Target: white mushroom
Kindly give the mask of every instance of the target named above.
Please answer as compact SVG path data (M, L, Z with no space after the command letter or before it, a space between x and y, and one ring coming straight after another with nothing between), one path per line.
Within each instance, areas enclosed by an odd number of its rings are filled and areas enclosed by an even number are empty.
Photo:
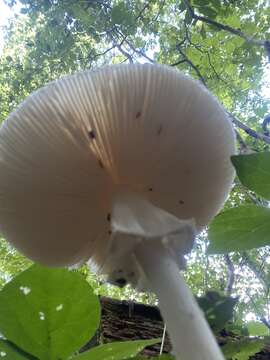
M186 360L218 360L223 358L209 327L178 270L184 267L184 255L191 250L195 234L205 226L221 208L230 189L234 174L230 159L235 150L235 140L232 127L223 108L213 96L197 82L168 66L148 65L117 65L62 78L33 93L9 117L0 129L0 224L2 232L10 242L29 258L45 264L55 266L70 265L89 258L99 271L107 274L110 281L123 285L128 281L136 286L154 291L158 296L160 307L169 331L177 359Z

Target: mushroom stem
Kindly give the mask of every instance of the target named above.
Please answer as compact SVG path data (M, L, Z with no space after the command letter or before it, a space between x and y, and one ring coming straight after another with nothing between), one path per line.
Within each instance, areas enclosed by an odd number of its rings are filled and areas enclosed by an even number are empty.
M158 298L161 312L167 325L173 348L177 360L225 360L208 324L204 316L185 281L180 273L179 268L169 251L163 245L157 244L156 246L150 245L146 242L142 242L135 248L135 255L136 259L151 287L151 291L155 292Z
M111 274L111 278L120 271L130 283L136 283L139 288L141 284L149 290L155 292L159 300L160 309L169 332L177 360L224 360L223 356L204 316L187 285L180 274L180 267L184 265L184 256L192 247L196 230L193 219L187 220L179 219L173 215L157 207L139 195L125 191L116 193L112 206L112 217L111 221L113 241L112 248L104 267L105 272ZM128 253L133 253L133 257L127 256ZM135 279L131 278L132 273Z

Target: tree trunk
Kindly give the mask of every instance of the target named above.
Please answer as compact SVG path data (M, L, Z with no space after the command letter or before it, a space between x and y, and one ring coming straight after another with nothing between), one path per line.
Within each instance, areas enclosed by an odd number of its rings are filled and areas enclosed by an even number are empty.
M100 328L94 338L80 351L85 351L90 348L99 344L116 341L121 341L138 340L156 338L162 338L164 326L158 307L145 305L143 304L126 301L121 301L105 297L101 297L102 319ZM251 357L250 360L270 360L270 348L266 349ZM158 344L145 349L142 354L146 356L158 356L160 351L160 344ZM225 345L228 340L234 338L233 334L229 334L223 331L218 335L217 340L220 346ZM171 345L166 333L165 344L164 342L163 353L170 353L171 349Z

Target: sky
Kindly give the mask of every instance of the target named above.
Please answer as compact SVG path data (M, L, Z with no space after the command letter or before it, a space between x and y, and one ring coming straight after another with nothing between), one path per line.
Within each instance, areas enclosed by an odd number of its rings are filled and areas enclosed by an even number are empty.
M0 0L0 53L3 46L3 41L4 43L3 36L3 30L2 26L6 25L8 21L8 19L12 17L14 13L10 9L7 5L4 4L3 0Z

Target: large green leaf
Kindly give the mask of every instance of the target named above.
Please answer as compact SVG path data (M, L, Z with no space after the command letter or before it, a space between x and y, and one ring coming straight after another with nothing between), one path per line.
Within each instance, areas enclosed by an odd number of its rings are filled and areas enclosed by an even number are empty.
M25 351L34 355L41 360L65 359L81 347L94 335L100 320L100 308L98 298L93 293L89 285L80 274L63 269L51 269L33 265L6 285L0 293L0 331L7 338Z
M251 206L241 206L229 209L218 215L210 225L208 234L210 242L208 250L209 253L227 253L233 251L240 251L265 246L270 244L270 209L263 207L249 205Z
M3 339L0 339L0 359L3 358L3 360L34 360L37 359L25 353L8 341Z
M247 326L248 332L250 336L265 336L269 335L269 330L266 325L265 326L262 322L254 321L250 321L252 322L248 322Z
M236 169L237 174L240 180L246 187L255 192L259 195L269 200L270 200L270 152L263 152L254 154L233 156L232 158L232 162Z
M152 358L141 356L137 356L134 358L133 356L132 360L176 360L174 359L176 358L171 355L166 354L162 355L158 357L150 357Z
M86 352L74 357L74 360L122 360L130 358L135 356L146 347L154 344L160 342L160 339L153 339L149 340L130 341L109 343L104 345L98 346Z
M264 346L266 341L262 340L258 340L246 339L244 340L243 340L231 342L222 347L223 352L226 358L226 359L235 360L245 360L249 359L250 356L255 354L261 350Z
M209 291L203 297L197 298L199 305L204 312L208 322L210 326L214 332L218 332L223 329L228 321L232 319L233 315L234 307L237 301L237 299L229 297L224 296L214 291Z

